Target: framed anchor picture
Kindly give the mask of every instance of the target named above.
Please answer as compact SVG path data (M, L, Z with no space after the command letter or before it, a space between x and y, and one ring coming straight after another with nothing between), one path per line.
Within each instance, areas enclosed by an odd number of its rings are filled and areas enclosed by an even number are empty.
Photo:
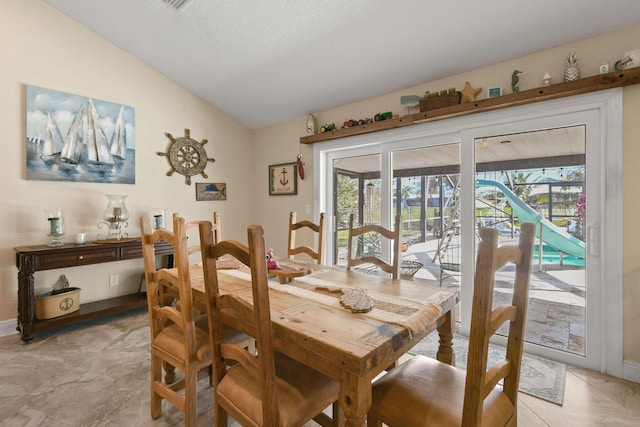
M272 165L269 166L269 195L297 195L297 163L288 163Z

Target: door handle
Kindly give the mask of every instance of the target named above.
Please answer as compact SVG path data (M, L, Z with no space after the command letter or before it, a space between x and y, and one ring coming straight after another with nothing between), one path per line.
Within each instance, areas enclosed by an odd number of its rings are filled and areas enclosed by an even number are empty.
M600 257L600 228L599 224L595 224L587 227L587 234L586 239L587 251L588 255L596 257Z

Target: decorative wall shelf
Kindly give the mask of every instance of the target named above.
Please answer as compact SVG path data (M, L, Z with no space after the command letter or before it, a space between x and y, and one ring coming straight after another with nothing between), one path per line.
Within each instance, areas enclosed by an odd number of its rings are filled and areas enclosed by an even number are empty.
M368 124L336 130L315 135L300 137L300 143L308 144L396 128L477 113L501 109L538 102L597 91L632 85L640 83L640 66L622 71L617 71L580 79L576 81L555 84L505 95L428 111Z

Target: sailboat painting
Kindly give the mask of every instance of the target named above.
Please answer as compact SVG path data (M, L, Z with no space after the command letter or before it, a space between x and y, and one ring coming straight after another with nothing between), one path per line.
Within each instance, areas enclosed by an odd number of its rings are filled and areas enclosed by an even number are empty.
M135 109L129 106L118 104L33 86L26 85L26 137L27 151L26 178L31 180L135 184Z

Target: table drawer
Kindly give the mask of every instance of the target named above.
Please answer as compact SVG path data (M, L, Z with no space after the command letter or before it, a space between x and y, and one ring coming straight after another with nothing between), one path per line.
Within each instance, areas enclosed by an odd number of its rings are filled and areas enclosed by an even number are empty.
M134 259L143 257L143 253L141 244L139 243L138 245L122 246L121 251L121 259ZM173 254L173 248L168 242L160 241L154 244L154 250L155 255L169 255Z
M37 270L44 270L93 264L107 262L118 261L118 248L105 246L94 250L87 250L69 251L64 253L52 254L41 254L36 256L36 260Z

